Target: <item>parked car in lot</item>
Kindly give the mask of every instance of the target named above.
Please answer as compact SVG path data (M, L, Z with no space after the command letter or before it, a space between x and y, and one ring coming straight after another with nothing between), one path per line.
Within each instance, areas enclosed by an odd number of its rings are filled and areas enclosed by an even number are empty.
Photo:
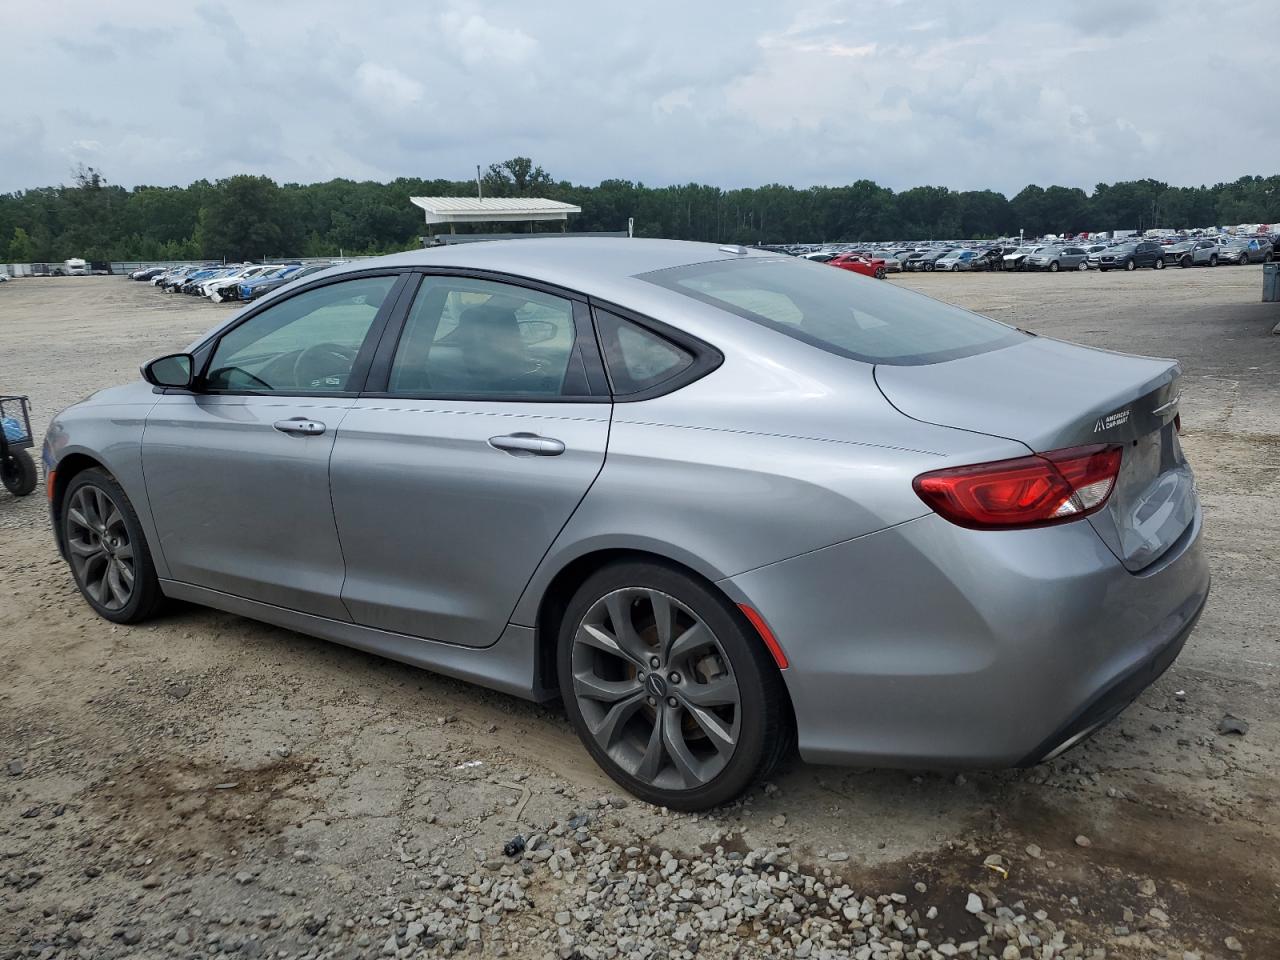
M231 316L186 350L145 364L143 381L103 390L54 417L43 448L54 536L87 605L113 623L144 621L167 596L281 625L539 701L559 696L586 749L615 780L644 800L687 811L726 803L771 770L794 742L811 762L911 766L1028 764L1059 754L1111 719L1177 657L1210 588L1195 483L1179 442L1177 363L1099 351L1024 332L889 284L769 252L669 241L569 238L478 243L414 251L321 272Z
M317 263L304 266L286 266L272 273L264 274L240 284L237 290L237 299L244 301L251 301L267 294L286 284L332 267L332 263Z
M949 252L935 261L933 268L938 271L950 272L979 270L987 268L985 262L978 251L967 249L957 249Z
M1269 240L1254 237L1233 239L1219 249L1219 260L1225 263L1244 264L1264 262L1270 262L1274 253Z
M919 257L910 258L904 265L904 269L911 271L920 271L931 272L936 269L937 262L955 249L948 247L939 247L921 253Z
M1014 248L1011 253L1006 253L1003 257L1003 270L1019 270L1024 269L1024 262L1027 257L1043 249L1043 246L1031 245L1025 245Z
M1026 270L1045 270L1051 272L1062 270L1087 270L1088 254L1084 248L1072 245L1065 246L1050 246L1041 248L1025 258L1023 265Z
M1105 272L1112 269L1134 270L1139 267L1152 267L1159 270L1165 266L1164 249L1160 244L1154 241L1141 241L1134 243L1124 243L1090 255L1088 259L1088 267Z
M1163 255L1166 265L1176 265L1186 268L1194 265L1209 266L1217 266L1219 259L1219 246L1212 240L1186 240L1164 248Z
M256 265L246 265L225 275L208 280L199 285L199 292L214 302L220 302L230 296L239 286L241 282L278 270L283 264L258 264Z
M827 265L883 280L887 272L884 259L878 258L873 258L857 254L841 254L827 261Z

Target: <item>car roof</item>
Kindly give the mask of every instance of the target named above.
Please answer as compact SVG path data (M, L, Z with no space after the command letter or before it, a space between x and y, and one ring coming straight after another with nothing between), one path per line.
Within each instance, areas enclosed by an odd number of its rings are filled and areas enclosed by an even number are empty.
M609 288L638 274L719 260L739 260L749 258L778 259L777 253L740 247L723 247L709 243L669 240L567 236L562 237L474 242L427 248L341 265L338 269L344 272L364 270L379 266L422 266L493 271L512 274L587 292L593 289Z

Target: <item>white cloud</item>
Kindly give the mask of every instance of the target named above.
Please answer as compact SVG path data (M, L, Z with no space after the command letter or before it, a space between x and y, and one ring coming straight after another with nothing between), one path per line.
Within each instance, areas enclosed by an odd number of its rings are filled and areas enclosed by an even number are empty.
M528 60L537 49L537 41L519 28L497 26L478 13L452 10L440 18L444 43L452 46L465 63L475 66L498 63L503 64L519 64Z
M422 85L394 68L371 62L364 62L356 69L355 78L360 95L373 106L390 112L408 109L416 105L423 99L424 89Z
M1135 19L1110 0L1080 0L1067 11L1021 3L944 5L863 0L742 1L731 9L679 0L610 5L584 0L496 0L363 7L356 17L345 0L207 0L191 7L152 0L121 0L107 8L84 3L72 18L41 17L31 5L15 7L12 43L0 61L0 88L40 90L38 98L10 98L0 130L0 191L66 181L72 158L90 160L114 183L181 183L245 171L298 182L336 177L468 177L476 166L525 153L557 177L590 184L614 176L655 184L700 181L723 185L845 183L864 176L896 188L926 183L1014 192L1029 182L1080 185L1144 176L1191 184L1273 172L1280 152L1280 125L1267 123L1258 92L1273 87L1273 46L1258 25L1274 19L1270 0L1235 0L1230 18L1210 4ZM1229 76L1246 95L1167 96L1171 76L1187 91L1218 91Z

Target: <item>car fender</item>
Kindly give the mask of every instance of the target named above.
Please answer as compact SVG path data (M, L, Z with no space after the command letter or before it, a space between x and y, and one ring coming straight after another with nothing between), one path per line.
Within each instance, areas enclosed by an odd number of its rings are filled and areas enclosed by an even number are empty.
M101 391L63 411L53 418L46 433L43 454L46 472L56 471L73 456L83 456L97 462L115 478L127 495L142 525L159 577L168 577L168 570L158 546L160 542L149 506L142 463L142 443L147 417L161 395L154 388L141 381ZM60 530L54 526L55 539L62 550Z

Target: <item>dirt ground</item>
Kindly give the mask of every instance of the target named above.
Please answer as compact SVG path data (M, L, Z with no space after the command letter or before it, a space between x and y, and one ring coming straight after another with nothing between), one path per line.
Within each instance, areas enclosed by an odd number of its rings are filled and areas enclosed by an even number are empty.
M993 890L1005 903L1025 902L1109 957L1280 957L1280 589L1280 337L1271 335L1280 306L1259 303L1260 268L1224 268L1120 274L920 275L890 280L1044 334L1110 349L1179 358L1184 368L1183 441L1198 475L1215 586L1208 607L1178 662L1110 727L1057 762L1028 770L957 773L835 769L792 762L768 789L706 817L675 815L622 800L580 747L562 713L233 616L186 606L144 627L116 627L91 615L52 545L40 492L23 500L0 497L0 956L146 957L268 952L280 956L378 956L411 896L441 872L464 876L502 854L503 841L586 813L605 842L667 850L694 860L712 850L784 848L797 864L838 873L852 888L875 895L927 885L940 933L963 937L975 920L963 910L968 890ZM182 347L229 313L229 308L111 277L20 280L0 286L0 390L31 394L38 434L55 411L102 387L136 377L139 361ZM531 884L532 907L469 946L482 955L549 956L525 944L556 925L572 888L557 874ZM754 940L704 940L703 956L752 955ZM1217 732L1227 713L1249 723L1243 736ZM982 862L1000 853L1008 877Z

